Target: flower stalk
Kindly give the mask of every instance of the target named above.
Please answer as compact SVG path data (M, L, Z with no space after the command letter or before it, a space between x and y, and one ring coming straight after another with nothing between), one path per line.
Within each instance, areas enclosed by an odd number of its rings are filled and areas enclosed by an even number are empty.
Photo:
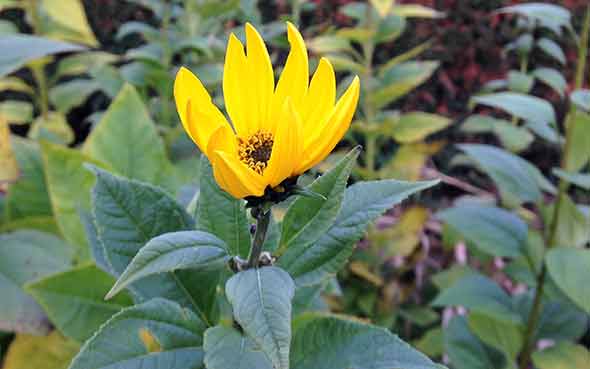
M263 206L258 206L260 207L253 208L251 214L257 220L256 227L254 238L248 261L247 268L258 268L260 264L259 262L269 225L270 221L271 213L270 209L266 208Z

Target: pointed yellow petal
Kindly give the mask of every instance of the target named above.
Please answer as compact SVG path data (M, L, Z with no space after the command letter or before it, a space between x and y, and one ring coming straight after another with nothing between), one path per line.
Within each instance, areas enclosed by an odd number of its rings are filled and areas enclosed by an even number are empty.
M230 155L236 155L237 149L236 137L233 131L228 124L224 124L219 126L211 135L208 142L207 147L207 157L212 157L215 151L221 151L226 153Z
M274 76L271 61L265 44L261 36L250 23L246 23L247 60L248 72L247 76L248 80L247 103L246 108L249 121L249 126L255 126L259 129L270 131L273 130L268 126L269 122L270 107L272 96L274 89Z
M187 102L186 122L187 121L185 129L189 135L198 146L202 153L207 154L208 150L208 143L213 133L221 127L225 127L231 131L229 124L222 114L216 115L211 115L210 112L199 110L199 105L194 103L192 99Z
M285 66L281 74L273 99L271 121L276 121L281 112L286 98L290 97L294 106L297 111L301 111L309 82L309 71L307 50L302 36L295 26L291 23L287 21L288 36L288 40L290 44L290 51L286 61Z
M296 170L296 173L301 174L321 161L329 154L341 139L348 129L355 112L359 97L360 89L360 82L356 76L346 91L338 101L332 113L316 138L304 152L303 157L304 159Z
M299 160L303 151L303 142L300 118L289 98L287 98L284 105L274 136L274 141L271 156L264 174L265 180L273 187L277 186L283 181L293 175Z
M212 119L204 120L199 119L199 124L214 124L225 121L225 117L212 102L210 96L198 78L185 67L181 67L176 76L174 84L174 95L178 112L182 123L185 130L197 145L202 149L206 144L206 140L203 141L193 135L194 127L189 127L189 122L197 123L194 118L189 117L189 111L198 111ZM211 132L218 126L211 127ZM203 127L206 132L208 127ZM189 100L191 106L189 110Z
M243 198L249 196L262 196L266 187L265 181L260 175L243 164L237 157L221 151L216 151L212 153L211 160L216 180L221 188L236 198Z
M255 128L248 127L248 123L246 111L248 107L247 90L247 81L246 77L248 74L246 59L243 45L237 37L232 33L229 38L225 59L223 77L223 90L225 106L234 127L238 135L246 137L255 132Z
M336 96L336 85L334 69L329 61L325 58L321 58L317 68L312 78L311 84L306 96L302 112L302 118L306 149L321 128L320 124L326 121L328 117L331 113L334 107Z

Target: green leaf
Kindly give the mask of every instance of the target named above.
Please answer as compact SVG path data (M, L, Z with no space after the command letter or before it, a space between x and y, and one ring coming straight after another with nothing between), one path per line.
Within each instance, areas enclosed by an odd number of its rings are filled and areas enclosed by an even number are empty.
M590 131L588 128L590 125L590 114L580 110L574 109L569 113L573 115L567 116L567 124L571 125L570 142L570 155L567 156L566 169L570 171L579 171L587 164L590 159Z
M165 273L185 269L219 269L224 266L228 256L225 243L213 235L200 231L182 231L178 232L167 233L152 239L143 247L139 251L107 294L105 299L110 299L131 283L151 275Z
M38 336L22 334L16 335L15 339L11 343L4 361L3 369L24 369L28 368L43 369L66 369L71 360L79 350L79 345L75 342L66 339L62 336L56 330L45 336Z
M202 339L206 326L192 311L185 309L174 303L163 299L154 299L142 304L124 309L110 319L84 344L79 353L72 362L69 369L101 369L110 367L124 369L155 368L178 369L203 369L203 361Z
M375 105L376 110L382 108L398 99L429 79L430 77L439 66L438 62L419 61L398 64L389 69L381 70L381 86L370 95L369 102Z
M508 86L509 90L520 93L525 94L529 93L534 83L534 77L526 73L523 73L519 71L509 71L507 80L508 82Z
M406 28L406 20L400 16L394 15L389 15L384 18L378 23L377 30L374 36L374 43L390 42L398 38Z
M0 56L0 77L9 74L19 69L30 62L48 55L56 54L65 52L80 51L85 49L84 47L60 41L57 41L30 35L19 34L0 37L0 50L4 51Z
M53 324L66 336L82 343L87 339L106 321L114 314L123 308L132 304L131 298L127 294L122 294L112 301L106 303L103 298L115 279L92 264L80 267L49 276L27 285L26 289L37 301L41 305Z
M93 192L93 209L99 238L104 247L105 256L113 271L118 275L124 272L131 260L149 240L165 233L192 229L192 220L182 207L160 189L147 184L115 177L107 172L94 168L97 179ZM182 306L189 307L200 314L201 318L209 324L214 315L211 309L204 310L202 300L208 302L210 298L210 291L215 289L216 282L210 281L203 283L204 276L189 270L179 270L179 271L150 276L132 284L128 289L138 294L141 299L147 299L155 297L164 297L179 302Z
M502 321L508 323L521 324L521 317L512 307L512 303L509 296L492 280L482 275L476 274L466 276L458 281L450 287L442 290L432 303L433 306L462 306L473 311Z
M330 228L316 241L303 247L290 247L279 259L278 264L289 272L295 279L298 285L310 285L318 283L336 273L346 262L352 253L356 242L362 237L368 225L383 213L409 196L415 193L435 185L439 181L419 182L407 182L392 180L359 182L346 189L340 211Z
M590 112L590 90L586 89L580 89L572 92L570 96L571 101L578 107L583 110L587 112Z
M552 4L536 3L525 3L502 8L497 12L504 13L514 13L528 18L532 21L537 21L540 25L548 28L561 36L561 27L571 28L571 14L569 10L561 6Z
M569 183L573 184L586 190L590 190L590 174L577 173L565 171L561 169L557 168L553 168L552 173L561 179Z
M141 35L146 41L153 42L157 41L161 37L159 30L148 24L144 22L134 21L129 21L122 24L118 29L115 37L119 42L125 37L132 34L136 33Z
M534 365L539 369L559 369L582 368L586 367L590 361L590 353L584 346L568 342L560 342L553 346L540 351L533 352L532 358Z
M33 299L23 291L22 287L27 283L41 277L69 268L72 257L72 249L61 240L52 235L36 231L19 231L0 235L0 292L3 302L0 311L0 329L4 331L12 331L36 334L47 334L50 328L43 312Z
M528 229L527 224L516 215L510 212L500 208L477 205L459 205L438 213L438 217L458 232L481 251L493 256L504 257L517 257L521 255L527 238Z
M453 317L444 331L444 339L445 353L448 355L453 368L458 369L480 369L505 368L507 363L505 357L498 351L486 345L473 334L469 329L466 317L457 315Z
M519 93L507 92L498 93L476 96L471 99L474 103L488 106L502 110L525 121L544 126L553 126L556 122L556 116L552 105L545 100L532 96Z
M74 79L69 81L61 83L53 87L49 91L49 98L52 104L61 112L66 113L76 107L81 105L95 92L99 90L99 85L96 81L87 79Z
M560 64L565 65L567 60L565 54L560 46L554 41L548 38L542 37L536 42L536 46L549 56L559 62Z
M166 179L167 173L163 170L169 164L163 143L157 132L155 125L151 119L137 91L131 85L125 85L102 118L97 127L93 130L84 143L83 152L91 157L108 164L120 174L130 178L157 184Z
M5 77L0 79L0 91L4 91L9 90L25 93L31 96L35 93L32 87L30 86L23 80L20 78L11 76L9 77Z
M307 45L314 53L321 54L331 53L338 52L347 51L352 48L349 39L335 35L323 35L314 38L309 41Z
M590 250L564 247L559 247L549 251L546 256L546 263L549 273L560 289L564 293L583 310L590 315L590 286L587 282L590 275Z
M13 124L23 124L30 123L33 118L33 106L31 103L24 101L20 101L8 100L0 103L0 117L7 122Z
M422 5L414 4L397 4L392 7L391 13L397 15L401 17L410 18L430 18L428 19L437 18L441 18L445 17L445 13L437 11L436 10Z
M75 134L74 132L66 120L66 116L64 114L57 112L49 112L46 116L40 115L34 120L28 133L28 137L37 140L45 140L63 145L71 144L75 138Z
M281 239L278 254L286 251L285 258L289 259L288 252L289 248L302 249L320 238L331 226L340 208L348 178L360 152L360 146L349 152L345 157L341 159L335 167L317 179L307 187L311 191L324 196L327 200L309 197L299 196L288 209L282 222Z
M533 71L533 76L547 85L557 92L561 97L563 97L567 86L567 82L563 76L558 70L551 68L540 67Z
M511 204L514 203L520 204L528 202L537 202L541 200L541 189L554 194L555 189L551 183L543 176L539 170L527 161L513 154L506 151L490 145L474 144L463 144L457 146L462 150L472 159L476 162L478 166L492 178L499 189L502 196L503 200Z
M534 137L526 127L517 126L508 121L484 115L475 114L470 116L461 126L461 130L465 132L476 133L494 133L501 142L503 146L512 152L519 152L524 150L529 147L534 140Z
M468 317L468 324L472 332L478 336L483 342L496 349L504 353L511 359L515 359L522 348L523 342L523 335L524 331L522 327L516 324L499 320L492 317L475 312L471 312Z
M19 33L19 31L17 27L12 21L6 20L0 20L0 36L15 34ZM0 10L3 9L4 4L0 1Z
M86 18L83 5L80 0L70 0L67 2L60 0L42 0L41 3L45 11L53 21L59 25L59 27L52 27L55 32L50 32L50 35L62 39L85 44L94 47L99 46L98 42Z
M89 158L77 150L46 142L42 142L41 147L43 159L45 165L47 184L53 210L57 223L65 238L77 250L76 255L77 260L89 260L89 251L85 231L79 214L79 210L91 211L90 192L95 180L93 174L83 169L82 164L87 163L99 164L97 162Z
M291 301L294 295L295 289L293 281L287 272L277 267L262 267L239 272L227 281L225 289L227 298L232 306L234 318L244 331L260 348L268 357L276 369L289 369L289 354L291 339Z
M250 224L247 217L244 201L236 199L221 189L215 180L211 166L204 154L201 159L200 172L200 191L195 214L196 222L196 229L213 234L225 242L229 255L238 255L243 258L247 258L250 248L251 241L250 232Z
M253 340L245 336L234 328L219 326L207 329L204 338L204 346L205 356L204 361L206 368L211 369L244 368L269 369L273 369L272 365L266 356L255 343Z
M52 211L51 204L47 190L43 166L39 148L37 143L32 141L15 137L11 141L14 154L17 160L21 175L18 181L9 186L6 198L6 208L5 212L7 220L15 220L32 216L52 216Z
M86 73L91 69L97 66L118 62L119 58L117 55L102 51L89 51L87 52L79 53L62 58L57 65L56 77L74 76Z
M561 201L558 213L558 221L555 238L555 245L566 246L583 247L590 239L590 234L589 230L590 226L590 221L586 215L571 199L567 194L564 194ZM551 218L553 214L553 207L556 204L552 204L553 206L547 207L546 218L547 224L551 224Z
M439 366L422 354L385 329L331 315L303 314L294 323L294 334L291 357L291 369L306 369L310 368L319 369L350 368L361 369L439 369L445 367Z
M410 112L400 116L398 121L396 121L392 128L392 135L395 140L402 143L411 143L423 140L428 136L434 133L444 129L452 123L452 120L439 115L419 112Z

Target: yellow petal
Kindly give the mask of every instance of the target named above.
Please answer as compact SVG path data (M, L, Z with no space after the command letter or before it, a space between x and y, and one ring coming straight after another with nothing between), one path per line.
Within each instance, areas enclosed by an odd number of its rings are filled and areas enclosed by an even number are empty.
M328 117L332 112L334 107L336 96L336 85L334 69L329 61L325 58L321 58L317 68L312 78L311 84L306 96L303 110L302 111L303 132L305 139L305 149L312 142L317 133L321 123L325 122Z
M214 176L217 182L223 190L227 192L236 198L243 198L249 196L262 196L266 187L266 185L261 175L252 170L243 164L237 157L221 151L216 151L212 153L211 160L214 172Z
M307 50L302 36L295 26L291 23L287 21L288 36L288 40L290 44L290 51L283 70L279 79L273 99L271 121L276 121L281 112L286 98L290 97L294 106L297 111L301 111L309 82L309 71Z
M245 52L242 44L238 38L232 33L229 38L225 59L223 77L223 90L225 105L227 111L234 127L239 136L245 137L255 132L255 128L248 127L248 123L246 111L248 107L247 88L247 78L248 73Z
M174 84L174 95L179 116L185 130L197 145L203 150L203 147L206 146L206 141L199 141L198 137L193 136L194 127L189 127L189 122L204 124L220 122L225 121L225 117L212 102L210 96L203 85L197 77L185 67L181 67L176 76ZM189 116L189 111L200 111L202 114L211 118L207 120L193 119ZM207 126L203 128L207 132ZM211 132L217 127L215 125ZM189 100L191 106L189 110Z
M346 91L338 101L332 113L314 141L309 146L304 152L303 157L304 159L296 170L298 174L302 173L314 166L325 158L333 149L341 139L348 129L355 112L359 97L360 83L356 76Z
M248 71L246 77L249 81L246 93L247 101L246 110L250 128L254 126L263 130L272 131L272 126L269 125L270 106L274 87L274 76L271 61L265 44L261 36L250 23L246 23L247 61Z
M287 98L283 107L274 137L274 141L271 156L267 167L264 172L264 177L267 183L274 187L293 175L299 161L303 152L303 142L300 118L289 98Z
M187 110L185 118L187 122L185 128L187 132L200 149L202 153L207 154L208 150L208 143L213 133L221 127L225 127L231 131L229 124L222 114L216 115L211 115L204 111L198 109L199 105L194 103L192 99L187 102Z
M212 157L215 151L221 151L226 153L230 155L236 155L237 149L236 137L234 133L227 123L219 126L210 136L207 146L207 157Z

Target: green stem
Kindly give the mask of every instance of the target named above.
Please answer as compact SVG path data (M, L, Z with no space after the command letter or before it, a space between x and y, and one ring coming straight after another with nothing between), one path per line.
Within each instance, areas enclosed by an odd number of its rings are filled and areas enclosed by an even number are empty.
M163 66L165 70L169 70L171 66L173 54L170 46L169 37L169 28L171 19L172 7L172 3L164 8L164 13L162 16L162 20L160 33L160 37L161 43L163 50ZM161 108L162 122L167 125L172 125L170 104L171 96L167 96L163 99L161 99Z
M40 107L41 114L45 120L48 118L49 109L48 90L48 85L47 78L44 71L45 63L35 63L30 66L37 85L38 93L37 99ZM31 26L35 35L40 35L41 31L41 25L38 10L38 4L37 0L29 0L28 7L29 14L31 18Z
M377 137L372 131L376 114L375 109L371 101L371 90L370 87L364 90L363 106L366 116L366 124L369 132L365 134L366 143L365 166L366 172L368 179L375 179L376 173ZM364 71L363 75L366 86L370 86L370 81L373 76L373 57L375 46L374 40L370 38L362 45L365 63L364 64ZM367 12L366 16L367 22L367 26L371 31L376 27L372 19L372 15L373 13L371 7L367 7Z
M523 351L520 358L519 369L527 369L531 359L531 355L534 349L534 334L537 328L542 309L542 297L546 280L547 269L543 262L537 280L537 286L531 310L527 324L523 345ZM588 42L590 31L590 4L587 9L582 32L578 47L578 63L576 73L575 86L576 90L582 87L588 49ZM547 249L554 247L557 240L557 232L559 224L559 215L563 200L567 196L568 184L565 180L560 180L558 190L557 198L553 210L549 232L546 244ZM574 117L576 113L576 107L572 104L564 127L566 135L561 164L561 169L567 169L569 161L573 131Z
M248 268L258 268L259 264L260 255L261 255L269 224L270 223L271 211L260 207L252 209L252 214L257 221L256 227L256 231L254 237L248 260Z

